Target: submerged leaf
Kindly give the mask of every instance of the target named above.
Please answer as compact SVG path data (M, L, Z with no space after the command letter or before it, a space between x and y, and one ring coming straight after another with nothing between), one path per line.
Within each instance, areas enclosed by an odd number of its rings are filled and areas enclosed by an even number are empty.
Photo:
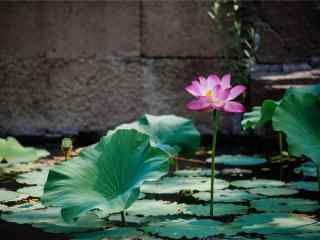
M119 130L109 136L102 138L98 144L81 152L79 157L64 163L51 169L44 190L42 201L47 206L57 206L62 208L62 215L66 221L70 221L89 210L98 209L102 210L106 215L113 213L120 212L128 208L139 198L140 186L144 181L151 180L155 180L167 173L169 165L168 155L160 149L150 146L149 140L148 136L132 129L130 130Z

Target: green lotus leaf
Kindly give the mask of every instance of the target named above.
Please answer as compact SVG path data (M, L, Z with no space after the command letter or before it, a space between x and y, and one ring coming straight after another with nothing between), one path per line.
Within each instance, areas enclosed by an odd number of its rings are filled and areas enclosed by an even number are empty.
M273 117L273 128L278 131L286 132L289 154L296 156L300 156L304 155L308 157L318 165L320 165L320 133L319 129L320 115L320 105L319 96L306 93L301 94L295 93L296 94L291 94L285 97L281 103L277 108Z
M251 204L255 209L259 211L270 212L314 212L320 209L320 206L317 201L309 200L310 199L290 198L266 198L268 199L263 199L255 200L251 201Z
M230 183L232 186L240 188L251 188L268 187L280 187L285 185L285 183L281 181L276 180L262 179L254 179L252 180L237 180Z
M220 164L232 166L253 166L262 164L266 163L267 159L256 156L235 155L219 155L221 156L217 156L215 162L218 164ZM211 158L210 158L206 161L211 162Z
M317 177L317 169L315 163L311 161L309 161L304 163L299 167L295 168L294 171L297 174L302 174L303 176L312 177Z
M43 194L43 186L31 186L27 187L20 188L16 191L19 193L26 194L32 197L40 198Z
M250 128L254 129L260 127L266 123L272 120L273 114L279 103L279 102L271 100L268 99L263 102L262 106L258 106L254 107L252 111L244 114L244 118L241 123L243 129L247 129Z
M74 234L71 236L71 240L100 240L105 239L122 240L130 238L139 239L141 238L137 238L143 234L135 229L137 228L127 227L116 227L102 231L93 232L85 233L80 233Z
M315 192L319 191L319 187L318 182L304 181L297 181L299 182L294 182L293 185L294 186L298 189L301 190Z
M320 223L310 217L292 214L284 213L263 213L261 214L251 214L242 216L236 219L232 224L235 226L240 226L243 232L251 233L266 234L266 235L273 234L296 234L308 232L320 232Z
M70 223L66 223L61 216L61 208L45 208L41 209L22 211L2 214L1 217L4 221L13 222L20 224L30 224L37 228L41 228L43 231L56 233L86 232L84 231L99 229L108 226L108 224L105 220L98 218L95 214L91 213L86 214L81 216L74 222Z
M142 185L141 190L142 192L149 193L163 194L166 193L178 193L183 190L200 191L210 191L210 177L165 177L160 180L155 182L147 182ZM229 183L221 179L215 179L215 190L224 189L228 187Z
M46 182L48 176L49 170L46 169L41 171L36 171L24 173L19 175L18 176L16 180L19 183L31 185L44 185Z
M173 215L179 213L179 206L176 202L172 203L164 201L158 200L150 200L146 199L144 200L139 200L135 202L127 212L130 215L152 216L171 215Z
M211 169L204 169L201 168L197 169L190 169L176 170L174 173L175 176L184 177L210 177L211 175ZM216 170L216 174L218 174L220 172Z
M148 216L146 217L142 216L130 215L126 214L125 216L125 220L128 225L130 224L134 224L141 225L146 223L150 221L152 218ZM122 224L122 218L120 214L113 214L108 217L108 220L111 222L119 225Z
M243 190L235 190L223 189L225 190L221 190L215 191L214 196L214 202L240 203L249 201L255 199L259 198L259 196L249 193ZM200 199L200 200L209 201L210 199L210 193L208 192L201 192L193 194L194 197Z
M13 164L25 162L29 162L37 160L40 158L50 155L48 151L40 149L38 149L30 147L23 147L15 138L9 137L6 139L1 139L0 137L0 161L5 160L10 164Z
M6 202L13 202L18 201L24 199L28 197L28 195L20 193L17 193L17 192L4 189L0 189L0 201L1 203Z
M46 208L40 202L30 201L32 202L28 202L11 206L10 207L8 206L3 207L2 211L7 212L17 212L28 211L33 210Z
M156 180L163 175L167 173L169 166L168 155L160 149L151 146L148 136L132 129L128 130L123 129L117 131L112 134L101 139L98 144L83 151L78 158L73 159L51 169L49 172L48 178L44 188L44 194L41 201L48 206L56 206L62 208L62 216L68 222L89 210L98 209L102 210L105 214L109 214L123 211L131 206L139 196L140 190L140 186L144 181L148 181Z
M258 194L266 196L285 196L297 194L298 192L297 190L292 188L293 187L260 187L256 188L252 188L247 190L253 194Z
M184 237L188 239L198 238L203 239L212 236L218 235L224 232L224 224L218 221L205 219L177 219L175 220L168 220L161 222L151 223L147 226L143 228L144 231L151 234L156 234L162 237L166 237L176 239L181 239Z
M248 207L243 205L232 204L228 203L228 204L221 203L217 203L215 204L214 205L213 216L221 216L236 215L240 215L248 213ZM184 204L182 211L185 214L197 216L205 216L209 217L210 215L210 209L209 205L198 205L200 204L195 205L191 204L191 205Z
M182 154L188 156L193 156L200 144L200 134L193 124L191 120L186 118L180 117L173 115L167 115L157 116L146 114L141 117L135 122L120 125L115 129L135 129L150 136L150 140L152 144L162 149L172 155ZM113 132L111 130L110 134Z
M265 240L315 240L320 239L320 233L302 233L304 234L289 235L289 236L285 234L277 235L272 235L266 236Z

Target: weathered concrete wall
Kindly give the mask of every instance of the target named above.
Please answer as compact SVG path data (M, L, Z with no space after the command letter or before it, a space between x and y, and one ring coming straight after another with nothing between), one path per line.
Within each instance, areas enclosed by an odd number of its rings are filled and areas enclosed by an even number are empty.
M207 13L210 5L210 0L117 0L93 2L85 1L53 2L0 2L0 134L44 134L86 131L103 131L120 123L132 121L144 113L161 114L173 113L194 118L201 130L208 131L212 123L207 113L189 113L184 106L190 98L183 88L198 74L206 75L212 72L223 73L223 66L228 63L221 61L222 49L228 44L229 40L226 34L218 34ZM276 7L259 4L250 7L260 8L261 13L269 14L265 21L269 22L286 29L282 22L291 22L278 12L291 7L291 3ZM263 56L267 53L265 61L280 61L293 59L295 47L284 53L285 57L275 55L274 44L263 43L259 60L264 61ZM240 114L229 117L224 116L221 121L224 132L236 134L240 132L239 122ZM320 38L312 39L312 46L317 46ZM305 53L302 57L311 56L314 52L301 52ZM284 19L275 21L272 16L282 17ZM271 34L267 32L266 38Z

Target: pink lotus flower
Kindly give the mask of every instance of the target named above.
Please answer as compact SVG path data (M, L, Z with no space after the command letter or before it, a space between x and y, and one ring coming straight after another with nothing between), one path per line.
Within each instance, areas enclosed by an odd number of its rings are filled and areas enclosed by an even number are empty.
M191 110L200 110L204 111L213 110L222 110L228 112L244 112L245 110L244 106L240 103L233 100L240 95L246 90L246 87L242 85L238 85L232 88L230 82L231 78L231 74L225 74L221 80L217 75L210 74L207 79L201 76L197 79L200 81L192 81L192 84L186 87L186 91L193 95L196 99L188 103L187 107Z

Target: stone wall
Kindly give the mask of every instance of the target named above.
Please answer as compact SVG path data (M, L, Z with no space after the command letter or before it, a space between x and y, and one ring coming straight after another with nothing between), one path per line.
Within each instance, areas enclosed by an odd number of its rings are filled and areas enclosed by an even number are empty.
M230 41L226 33L218 33L207 13L211 4L209 0L109 0L96 2L83 1L17 2L0 2L0 134L75 134L79 132L94 131L104 132L109 128L124 122L132 121L144 113L161 114L173 113L193 118L202 131L208 132L211 125L207 113L189 113L184 106L190 98L183 88L198 74L206 75L212 72L222 73L223 66L227 63L222 60L222 50ZM255 17L262 13L266 14L263 20L281 27L280 32L286 29L283 22L291 22L287 15L282 15L278 12L291 10L291 3L275 7L260 2L250 4L249 12L251 8L260 10L251 15ZM271 34L267 32L261 36L266 38L266 43L262 44L260 61L283 61L285 56L286 61L295 61L300 52L293 47L287 52L282 53L281 57L276 56ZM239 134L240 130L239 121L240 115L224 116L221 121L224 133ZM305 57L317 54L319 42L318 31L313 39L310 34L314 51L310 52L301 51ZM293 40L298 47L302 38L297 37ZM307 14L295 6L294 11L298 11L302 16ZM290 32L293 37L297 32Z

